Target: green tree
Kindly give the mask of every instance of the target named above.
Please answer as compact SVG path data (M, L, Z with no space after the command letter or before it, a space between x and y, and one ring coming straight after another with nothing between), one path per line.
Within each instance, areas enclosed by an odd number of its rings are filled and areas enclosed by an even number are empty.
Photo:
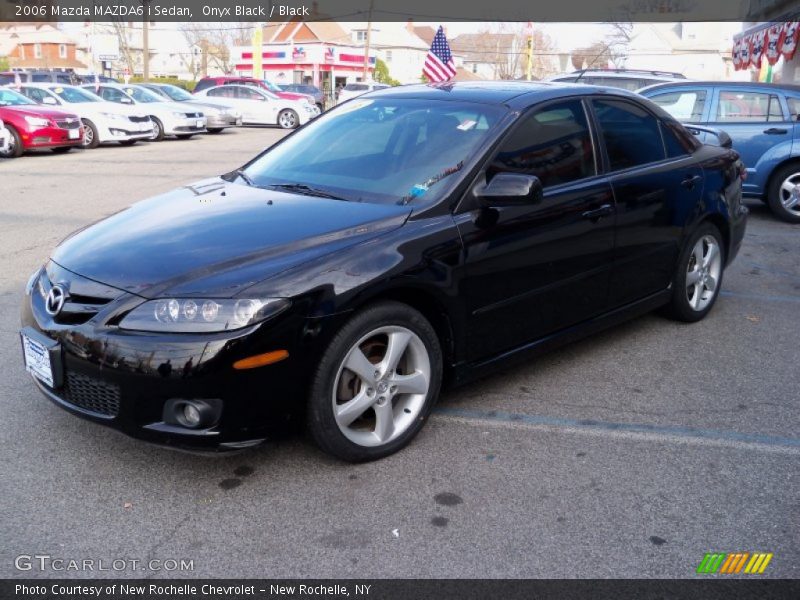
M390 76L388 67L385 62L378 58L377 57L373 77L376 82L383 83L393 86L401 85L399 81L394 79Z
M11 68L10 67L9 61L7 57L0 57L0 71L7 71Z

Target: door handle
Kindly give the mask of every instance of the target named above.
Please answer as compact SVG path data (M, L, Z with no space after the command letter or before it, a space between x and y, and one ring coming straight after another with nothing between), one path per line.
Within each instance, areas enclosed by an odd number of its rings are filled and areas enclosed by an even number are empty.
M789 133L787 129L780 128L776 128L772 127L774 128L770 128L763 131L764 134L773 135L777 135Z
M590 220L594 222L605 216L613 214L614 210L611 204L605 204L596 209L586 211L581 214L582 218Z
M685 179L680 182L682 186L688 189L693 189L695 186L702 178L700 175L692 175L694 176L689 176Z

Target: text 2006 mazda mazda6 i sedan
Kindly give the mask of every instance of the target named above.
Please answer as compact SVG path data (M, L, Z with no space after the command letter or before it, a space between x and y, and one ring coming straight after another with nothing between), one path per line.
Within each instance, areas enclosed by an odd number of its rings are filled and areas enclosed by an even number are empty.
M725 266L735 257L743 238L747 211L741 204L741 163L732 149L700 145L677 121L650 102L627 92L580 85L489 83L401 87L368 94L343 104L280 141L240 169L140 203L71 235L30 279L22 313L24 363L43 393L70 412L147 440L195 449L238 449L257 444L301 421L324 450L351 462L379 458L403 448L423 427L444 382L463 383L493 368L661 306L680 321L698 321L708 313L718 296Z

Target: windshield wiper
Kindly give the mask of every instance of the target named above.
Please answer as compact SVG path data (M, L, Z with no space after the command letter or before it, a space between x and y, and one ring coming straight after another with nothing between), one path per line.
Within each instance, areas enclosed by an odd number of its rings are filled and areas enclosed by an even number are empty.
M313 187L305 184L295 183L281 183L279 184L271 184L262 186L268 188L274 188L293 192L305 195L325 198L339 200L348 200L322 189Z

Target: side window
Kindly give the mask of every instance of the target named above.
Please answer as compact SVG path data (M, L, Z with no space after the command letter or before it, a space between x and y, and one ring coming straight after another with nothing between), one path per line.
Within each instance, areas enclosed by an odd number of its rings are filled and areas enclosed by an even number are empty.
M692 153L702 145L695 137L678 123L673 121L660 121L662 134L668 157L673 158L687 155Z
M604 140L612 170L618 170L659 161L666 157L660 131L659 120L641 107L630 102L595 99L593 104Z
M263 99L263 96L258 93L251 87L236 87L236 96L241 99L252 100L258 101Z
M595 158L586 115L581 100L572 100L548 106L524 117L522 121L502 144L489 169L489 177L501 171L524 173L537 176L545 187L569 182L596 174Z
M207 96L218 97L222 97L231 98L235 97L235 88L222 86L209 91Z
M53 79L51 78L50 74L44 73L45 74L35 73L32 77L32 81L35 82L49 82Z
M707 93L703 90L682 90L680 91L668 92L648 97L650 100L672 115L676 119L680 121L691 122L696 122L702 120L703 112L705 107Z
M716 121L721 122L740 123L778 121L783 121L783 115L778 97L772 94L743 91L732 91L720 90Z
M787 101L791 120L796 121L800 120L800 98L790 97L786 97Z
M38 103L42 103L44 98L45 94L42 90L35 88L23 88L22 91L23 94L32 100Z
M114 88L104 87L106 88L102 88L101 96L105 100L113 102L121 103L123 96L122 92Z

